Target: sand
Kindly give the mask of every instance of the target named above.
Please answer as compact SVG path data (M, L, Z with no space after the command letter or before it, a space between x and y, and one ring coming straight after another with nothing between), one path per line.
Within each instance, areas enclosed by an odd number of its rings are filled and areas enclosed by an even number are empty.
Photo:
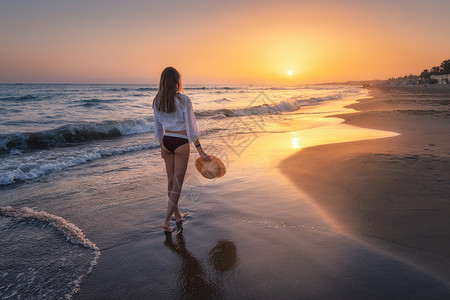
M401 133L397 136L379 139L324 145L303 149L282 162L279 167L297 186L303 192L309 195L320 211L329 218L337 231L348 234L377 247L437 276L448 284L450 279L450 88L438 87L393 87L371 88L372 98L359 101L349 107L359 111L355 113L335 116L345 118L345 123L366 128L386 130Z

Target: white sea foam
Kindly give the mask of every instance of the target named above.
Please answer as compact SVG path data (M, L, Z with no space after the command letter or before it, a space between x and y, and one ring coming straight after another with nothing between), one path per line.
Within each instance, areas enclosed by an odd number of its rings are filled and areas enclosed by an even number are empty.
M262 115L278 113L286 112L295 111L299 109L303 106L310 106L318 104L325 101L341 99L343 95L339 94L324 97L310 98L311 99L294 98L286 100L281 101L277 103L265 102L261 102L258 106L258 103L254 103L257 105L233 110L226 116L241 116L258 115Z
M129 145L113 148L104 148L102 149L97 147L93 149L81 151L72 150L63 152L58 152L50 150L24 155L12 156L1 161L0 170L0 185L7 185L19 180L31 180L50 173L60 171L75 166L97 160L105 157L152 149L159 147L157 144L145 144L141 145Z
M67 241L73 244L78 244L86 248L93 250L95 254L94 258L91 262L87 273L81 275L75 280L68 285L73 287L71 292L69 294L65 295L66 299L70 299L79 290L82 278L91 273L99 258L100 254L100 249L86 237L82 230L72 223L61 217L42 211L37 211L27 207L19 208L14 208L10 206L0 207L0 216L36 220L49 224L63 233ZM21 276L24 274L20 273L16 276ZM7 273L2 276L5 277Z
M199 117L210 117L217 118L238 117L256 115L262 115L277 114L285 112L290 112L298 110L302 107L316 105L326 101L353 98L362 98L366 96L365 92L357 88L349 88L345 91L337 90L333 90L327 95L323 95L324 93L318 93L316 92L322 89L314 89L316 93L305 93L305 95L301 94L290 98L279 99L275 99L264 93L259 94L249 103L245 103L245 107L241 105L244 103L237 104L241 107L221 107L217 109L203 110L197 110L195 114ZM270 88L270 90L283 90L286 88ZM223 99L218 100L211 100L207 102L218 102Z
M154 122L152 121L147 120L143 119L139 119L132 122L126 122L122 123L119 129L122 135L126 135L139 134L144 133L153 132L154 124Z

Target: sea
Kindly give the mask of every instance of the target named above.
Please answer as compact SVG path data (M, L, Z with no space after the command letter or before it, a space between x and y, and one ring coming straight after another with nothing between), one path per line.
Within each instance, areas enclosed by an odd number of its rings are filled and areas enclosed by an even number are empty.
M153 120L152 101L158 89L157 85L101 85L43 84L2 84L0 88L0 185L5 186L31 183L40 178L65 171L76 166L84 165L88 169L90 163L103 159L147 151L158 152L159 144L152 136L154 124ZM201 133L203 137L218 136L233 133L241 134L267 130L274 115L279 122L283 117L283 113L297 112L301 107L315 105L331 100L365 97L367 92L359 88L332 86L294 87L224 86L189 85L184 88L186 93L192 100Z
M154 84L0 84L0 299L70 299L82 289L85 278L96 270L96 265L104 252L143 238L158 228L165 206L165 171L158 142L153 135L154 125L152 103L159 87ZM288 86L226 85L185 85L184 92L192 100L200 132L201 140L209 154L215 154L212 145L231 145L237 154L247 145L232 143L235 137L247 134L284 133L290 130L285 124L294 119L305 118L304 108L316 106L331 101L365 98L368 92L359 87L330 85ZM310 122L304 128L320 127L321 123Z

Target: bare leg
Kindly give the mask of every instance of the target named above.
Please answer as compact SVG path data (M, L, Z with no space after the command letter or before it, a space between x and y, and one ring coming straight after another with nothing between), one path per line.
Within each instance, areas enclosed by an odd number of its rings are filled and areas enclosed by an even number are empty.
M171 152L166 149L164 156L168 159L165 159L167 175L168 177L168 196L170 199L171 192L173 187L174 171L174 153ZM181 221L183 217L182 216L180 212L178 206L178 202L176 206L175 205L174 213L176 221L177 222Z
M163 145L161 146L162 156L165 160L167 173L168 177L168 194L169 198L168 205L165 218L161 226L165 229L170 229L170 218L174 212L176 220L181 220L182 218L178 208L178 202L180 195L186 171L189 158L190 150L189 144L184 144L176 149L174 154L167 150Z
M162 144L161 145L161 155L165 162L168 181L168 196L170 200L171 191L173 186L174 174L174 158L175 154L170 151ZM169 223L163 223L162 226L165 229L169 229L170 225Z
M180 212L178 206L178 204L177 204L174 209L174 214L176 222L178 222L182 220L183 218L183 217Z
M173 168L171 168L172 170L170 174L171 174L169 177L169 171L168 174L168 197L170 198L171 193L173 186ZM178 222L181 221L183 218L180 212L177 204L175 207L174 211L174 215L177 223ZM174 156L174 154L171 155ZM173 164L170 165L173 166ZM167 165L166 168L167 170Z

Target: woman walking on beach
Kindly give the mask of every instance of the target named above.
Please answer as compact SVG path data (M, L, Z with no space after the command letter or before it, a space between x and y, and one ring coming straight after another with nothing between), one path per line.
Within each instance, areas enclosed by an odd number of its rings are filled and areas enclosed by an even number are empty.
M154 132L155 137L160 141L161 151L161 155L165 162L168 179L168 195L169 199L165 218L161 226L167 232L172 232L170 225L170 219L173 213L177 223L183 220L178 207L178 203L188 163L190 152L189 142L193 142L202 159L206 161L211 159L203 150L198 138L198 129L192 105L190 98L182 93L183 92L181 77L178 71L172 67L167 67L162 72L158 91L153 101L154 117L154 121L155 125Z

